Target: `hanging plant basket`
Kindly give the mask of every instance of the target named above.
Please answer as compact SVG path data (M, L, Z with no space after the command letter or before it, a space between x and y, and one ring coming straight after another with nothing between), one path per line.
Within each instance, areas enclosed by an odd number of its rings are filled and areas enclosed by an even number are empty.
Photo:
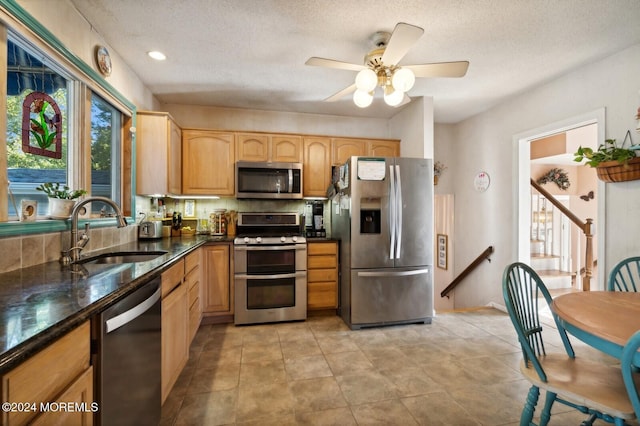
M599 179L605 182L622 182L640 179L640 157L636 157L627 161L628 162L622 164L617 161L609 161L600 163L596 168L597 170L597 175Z

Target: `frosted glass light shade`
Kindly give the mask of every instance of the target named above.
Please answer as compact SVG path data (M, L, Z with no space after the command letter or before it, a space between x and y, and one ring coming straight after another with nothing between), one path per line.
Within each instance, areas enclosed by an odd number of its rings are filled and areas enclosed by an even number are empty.
M387 85L387 89L385 89L384 100L389 106L396 106L400 104L404 98L404 92L400 90L395 90Z
M353 98L354 102L358 107L363 108L370 106L373 100L373 94L359 89L354 92Z
M400 91L405 92L409 91L413 86L415 82L415 77L414 73L410 70L405 68L400 68L395 71L392 77L392 84L395 89Z
M364 91L366 93L370 92L375 89L377 84L378 80L377 76L375 72L369 68L366 68L358 72L356 76L355 82L357 89Z

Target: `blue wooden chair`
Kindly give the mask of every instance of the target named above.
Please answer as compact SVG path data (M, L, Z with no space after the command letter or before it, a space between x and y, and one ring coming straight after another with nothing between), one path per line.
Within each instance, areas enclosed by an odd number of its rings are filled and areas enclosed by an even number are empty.
M637 368L633 361L634 356L636 356L639 348L640 348L640 331L637 331L628 341L623 349L621 361L621 367L623 379L627 390L628 396L634 408L637 418L640 418L640 399L639 394L640 382L638 379Z
M622 377L618 368L576 357L566 332L554 316L555 324L565 350L548 354L543 339L543 326L540 320L540 307L551 306L552 299L545 285L536 272L524 263L513 263L505 268L503 276L503 295L507 309L517 334L523 354L520 370L526 379L532 384L525 402L520 422L521 426L531 425L541 389L546 391L545 403L540 415L540 425L545 426L550 421L552 404L557 401L590 416L581 425L590 425L598 418L617 425L624 425L626 420L635 419L635 415L627 394Z
M619 291L636 292L640 291L640 257L637 256L624 259L614 266L609 275L607 285L607 291Z

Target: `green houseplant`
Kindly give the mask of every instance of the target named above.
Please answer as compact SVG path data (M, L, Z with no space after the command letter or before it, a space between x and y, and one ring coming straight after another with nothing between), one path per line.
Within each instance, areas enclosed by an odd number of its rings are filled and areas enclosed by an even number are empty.
M88 192L83 189L71 190L69 186L61 184L57 182L47 182L36 187L36 190L44 192L49 198L49 217L56 219L65 219L70 216L77 199Z
M630 132L628 132L622 144L618 146L616 139L606 139L604 144L601 144L595 152L592 148L580 146L574 154L574 161L579 162L587 160L584 164L597 169L598 178L606 182L619 182L640 179L640 158L635 155L640 146L636 145L632 145L627 148L623 147L628 139L631 140Z

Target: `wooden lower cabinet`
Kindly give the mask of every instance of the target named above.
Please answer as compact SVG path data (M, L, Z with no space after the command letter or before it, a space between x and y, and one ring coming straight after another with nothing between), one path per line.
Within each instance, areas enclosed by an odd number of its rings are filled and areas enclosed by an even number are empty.
M1 411L0 416L0 425L8 426L32 424L93 425L93 414L90 410L93 399L93 370L90 364L90 322L85 322L2 376L0 385L2 398L2 402L34 404L35 410L27 410ZM57 402L87 402L86 412L64 412L60 410L44 412L40 412L41 404L51 404Z
M188 294L189 319L188 323L189 335L189 345L193 341L200 324L202 316L202 278L203 266L201 266L202 260L202 249L200 248L185 257L185 283Z
M321 242L309 242L307 245L307 286L308 310L335 309L338 307L338 245L337 241L323 241Z
M203 263L205 267L205 277L202 281L206 283L203 293L204 295L203 306L203 314L207 316L220 315L228 315L233 314L234 304L232 264L231 249L231 244L222 244L206 245L202 248L203 252Z
M187 286L183 283L184 271L184 259L180 261L162 274L162 286L163 290L162 307L161 358L161 386L162 404L165 401L182 370L188 361L189 351L189 311Z

